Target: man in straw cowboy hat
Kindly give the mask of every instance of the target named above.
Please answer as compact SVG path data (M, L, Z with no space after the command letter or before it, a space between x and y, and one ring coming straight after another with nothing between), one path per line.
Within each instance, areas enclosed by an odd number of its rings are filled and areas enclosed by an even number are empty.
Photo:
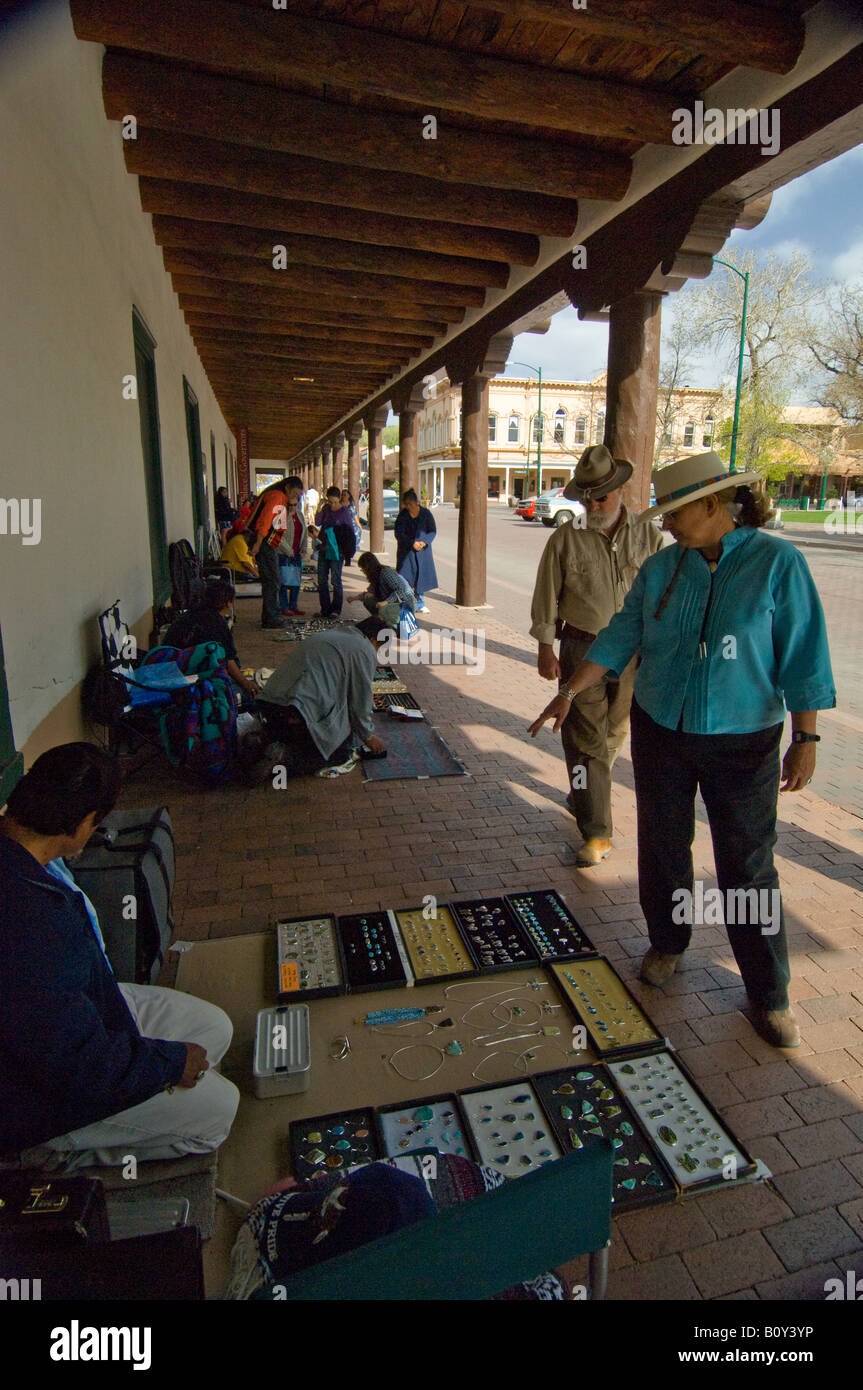
M620 608L642 562L662 546L662 534L651 524L641 522L622 503L621 489L633 472L631 463L613 457L604 445L586 448L564 493L565 498L582 501L587 514L556 530L547 543L538 570L532 604L531 634L539 642L538 669L543 679L565 682L573 673L596 635ZM611 768L626 736L635 668L634 660L621 672L604 679L571 702L561 730L569 787L566 803L585 839L576 860L584 868L598 863L610 853L612 831ZM555 636L560 638L559 657L554 650Z
M775 1047L796 1047L801 1037L788 1001L789 969L778 877L773 860L778 792L801 790L814 774L817 711L836 705L823 611L805 559L791 543L760 531L771 512L756 471L731 474L716 453L686 457L652 474L658 501L644 516L663 514L663 526L677 542L645 561L622 607L586 654L577 671L530 729L534 736L549 718L558 730L575 695L641 656L634 687L631 746L638 814L639 892L651 945L641 964L641 979L658 986L670 979L690 941L693 923L718 919L702 916L703 884L694 892L692 852L696 791L701 790L711 830L718 885L722 916L750 1003L750 1018L757 1031ZM792 736L780 768L779 747L786 711L790 711Z

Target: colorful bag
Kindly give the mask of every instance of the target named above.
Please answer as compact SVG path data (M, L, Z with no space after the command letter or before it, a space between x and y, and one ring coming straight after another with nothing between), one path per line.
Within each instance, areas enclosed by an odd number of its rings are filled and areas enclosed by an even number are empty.
M237 704L233 685L226 669L224 648L210 641L184 650L164 646L155 648L144 656L141 665L175 661L180 670L186 674L199 676L197 682L189 687L188 699L174 703L160 717L160 727L167 756L173 765L203 776L214 782L227 781L232 774L237 750Z

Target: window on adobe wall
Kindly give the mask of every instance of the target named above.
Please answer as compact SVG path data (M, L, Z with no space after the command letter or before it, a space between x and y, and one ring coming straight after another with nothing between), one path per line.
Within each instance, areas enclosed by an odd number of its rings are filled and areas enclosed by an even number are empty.
M579 444L584 444L586 437L587 422L585 417L577 417L575 424L575 428L574 443Z
M694 441L695 423L690 421L686 423L684 431L683 442L684 447L691 447Z
M704 422L702 443L705 448L712 448L715 430L715 422L712 417L708 417Z
M533 421L533 441L539 441L544 437L545 427L545 416L536 415Z
M519 439L519 425L520 417L516 414L511 414L509 418L508 431L508 443L518 443Z
M566 412L562 409L558 409L555 413L554 422L554 442L564 444L564 436L566 416Z
M604 435L606 414L604 410L597 412L594 441L595 444L602 444L604 441Z
M496 436L497 416L494 414L489 414L488 419L488 439L490 443L494 443L496 440Z

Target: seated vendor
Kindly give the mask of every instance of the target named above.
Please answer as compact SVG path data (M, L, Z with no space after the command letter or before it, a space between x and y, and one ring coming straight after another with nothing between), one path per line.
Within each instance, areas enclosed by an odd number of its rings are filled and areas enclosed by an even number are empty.
M212 580L206 586L202 601L186 613L180 615L169 627L163 637L163 644L183 649L205 642L216 642L225 650L227 671L233 682L251 699L258 695L258 684L243 674L229 622L233 609L233 594L226 580Z
M236 1087L214 1070L230 1044L233 1026L220 1008L178 991L117 981L106 956L96 909L75 885L65 862L80 854L99 822L115 806L120 780L117 761L95 745L81 742L62 745L43 753L10 794L0 832L0 1156L48 1170L122 1164L132 1155L140 1161L215 1151L228 1135L240 1099Z
M260 579L258 568L249 551L245 532L236 533L230 531L221 552L220 561L229 566L239 579L247 581Z
M356 625L367 635L371 637L383 627L398 632L403 605L412 614L416 608L416 598L408 582L393 568L382 565L372 552L364 552L358 559L358 566L369 583L367 588L363 593L350 596L349 602L361 601L371 616Z
M373 688L377 639L368 639L356 628L347 626L318 632L295 644L264 685L256 705L271 739L285 742L277 761L285 767L289 776L350 770L355 764L354 747L361 742L371 754L382 757L386 749L373 730Z

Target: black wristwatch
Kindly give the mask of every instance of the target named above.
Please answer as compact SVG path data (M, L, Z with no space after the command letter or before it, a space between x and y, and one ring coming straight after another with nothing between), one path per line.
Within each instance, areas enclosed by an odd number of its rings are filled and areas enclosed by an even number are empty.
M812 743L820 741L820 735L809 733L802 731L795 731L792 735L791 740L792 744Z

